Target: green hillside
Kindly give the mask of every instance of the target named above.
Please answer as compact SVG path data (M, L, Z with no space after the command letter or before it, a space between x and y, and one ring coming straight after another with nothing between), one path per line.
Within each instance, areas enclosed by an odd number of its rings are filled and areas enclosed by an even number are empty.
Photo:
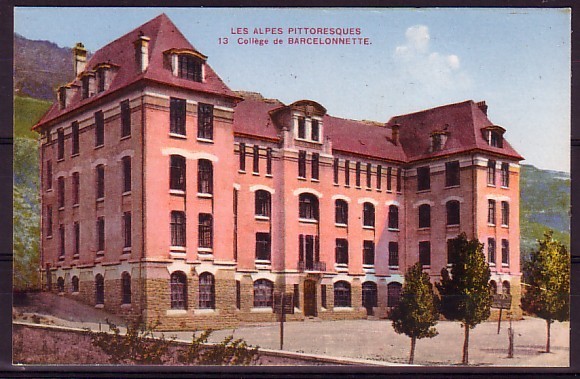
M14 96L14 133L15 137L23 137L36 139L38 135L37 133L30 130L30 129L46 112L52 103L44 100L40 100L28 97Z

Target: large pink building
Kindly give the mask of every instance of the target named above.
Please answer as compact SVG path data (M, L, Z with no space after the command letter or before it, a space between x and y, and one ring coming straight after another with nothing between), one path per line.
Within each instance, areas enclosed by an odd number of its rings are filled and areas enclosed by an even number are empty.
M42 218L42 268L48 288L115 313L160 321L163 329L226 327L245 321L274 321L272 302L276 292L294 293L295 313L288 318L299 320L313 315L322 319L362 318L368 315L385 316L398 299L406 268L419 261L435 281L453 258L453 246L448 241L463 232L484 242L496 291L513 292L513 312L519 312L519 155L503 137L504 129L488 120L486 103L467 101L391 118L386 124L332 117L320 103L304 99L287 105L249 92L232 92L208 65L207 57L193 47L165 15L161 15L98 50L87 62L87 52L80 43L73 49L76 79L58 90L58 100L34 128L41 134Z

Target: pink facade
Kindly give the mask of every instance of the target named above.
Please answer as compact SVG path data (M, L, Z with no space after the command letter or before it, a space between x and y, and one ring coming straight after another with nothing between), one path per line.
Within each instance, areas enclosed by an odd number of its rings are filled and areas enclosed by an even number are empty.
M384 316L396 301L406 268L420 260L435 282L448 262L448 240L463 232L484 242L497 290L519 289L519 156L503 137L504 129L489 122L485 104L468 101L392 118L384 124L333 118L322 105L307 99L288 105L248 92L231 92L206 62L206 57L191 45L164 14L97 51L87 63L81 45L75 49L76 80L59 90L59 100L34 128L41 134L42 190L42 268L52 289L114 312L160 320L166 329L235 325L239 321L273 321L272 301L274 292L292 292L295 297L295 320L314 315L324 319L359 318L370 314Z

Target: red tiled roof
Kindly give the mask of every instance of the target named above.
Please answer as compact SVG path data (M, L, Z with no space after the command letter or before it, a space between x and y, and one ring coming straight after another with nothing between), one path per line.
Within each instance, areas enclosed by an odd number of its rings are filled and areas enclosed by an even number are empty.
M523 159L504 138L502 148L489 146L483 136L482 129L493 124L482 110L472 100L446 105L414 113L392 117L386 125L390 126L396 123L400 124L400 141L409 162L413 161L464 152L478 149L510 157L519 160ZM444 130L449 134L443 150L436 152L429 152L430 146L430 137L432 132Z
M80 90L71 100L71 105L60 111L58 103L54 104L34 128L38 128L43 124L58 117L63 114L99 99L114 91L127 86L141 79L147 79L192 90L230 97L238 97L224 83L209 65L205 64L205 78L203 83L193 81L173 76L171 71L163 66L163 52L172 48L179 49L187 49L197 51L188 41L179 30L165 14L162 14L98 50L87 63L86 69L91 70L99 63L109 63L119 66L113 81L108 90L85 99L81 99ZM149 47L149 63L146 71L141 73L135 59L135 53L133 44L139 37L140 33L150 38ZM79 80L75 79L75 83L79 84Z
M260 94L251 93L237 92L245 99L236 105L234 112L234 133L255 136L270 139L279 139L281 130L275 126L270 116L270 112L285 105L277 100L269 100L262 98Z

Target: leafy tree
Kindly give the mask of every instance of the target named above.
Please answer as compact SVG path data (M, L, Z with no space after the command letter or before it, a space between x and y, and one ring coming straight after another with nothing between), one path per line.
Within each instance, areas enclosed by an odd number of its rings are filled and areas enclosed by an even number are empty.
M221 343L210 346L207 345L208 338L213 331L209 330L204 332L198 337L193 336L192 341L187 350L179 352L178 361L186 364L209 365L248 365L256 362L258 358L258 347L251 348L244 340L240 339L233 340L233 336L227 336Z
M462 364L468 364L469 331L490 316L491 299L489 295L490 287L489 288L490 271L483 252L483 245L476 239L468 240L466 234L462 233L452 241L455 248L454 255L454 261L451 268L451 273L444 267L441 272L442 277L441 282L436 284L438 290L441 297L441 303L440 310L446 319L460 321L464 331L464 338Z
M25 291L39 288L39 255L40 225L39 214L34 209L34 205L26 200L27 196L33 196L30 191L20 186L15 186L13 193L13 227L14 277L13 288L17 291Z
M522 300L522 309L541 318L546 320L547 330L546 352L550 353L550 326L555 321L564 321L569 319L570 285L570 256L566 246L553 238L553 234L551 230L544 233L544 238L538 241L539 249L532 252L528 260L524 262L523 270L526 287Z
M433 292L433 287L429 279L429 275L423 272L421 263L417 262L414 266L410 267L405 274L405 280L402 291L400 301L391 314L394 330L400 334L405 334L411 338L411 347L409 360L409 364L413 364L416 343L416 339L431 338L435 337L438 333L435 328L439 315L437 308L438 299Z

